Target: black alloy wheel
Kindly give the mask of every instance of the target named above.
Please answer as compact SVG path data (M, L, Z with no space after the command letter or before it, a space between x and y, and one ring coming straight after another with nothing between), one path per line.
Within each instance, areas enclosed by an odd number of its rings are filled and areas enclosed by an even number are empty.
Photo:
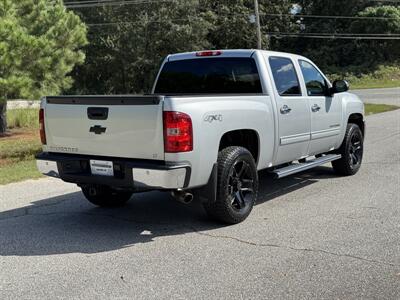
M241 159L236 161L232 167L229 175L227 189L228 187L228 192L231 198L231 205L233 209L238 210L244 209L249 206L252 202L254 197L254 186L255 180L249 164L244 160Z
M333 161L332 164L334 171L339 174L347 176L356 174L361 166L363 155L363 145L364 139L363 134L359 126L353 123L349 123L347 126L345 136L341 146L335 153L341 154L342 157L338 160Z
M217 221L229 224L236 224L245 220L252 210L257 198L258 188L258 176L255 161L251 153L245 148L237 146L230 146L220 151L218 157L217 197L215 201L209 201L203 204L206 211L209 216Z
M361 164L362 156L363 152L362 151L362 138L359 132L354 132L352 136L351 135L351 140L349 144L349 150L348 148L349 156L349 162L352 168L354 168Z

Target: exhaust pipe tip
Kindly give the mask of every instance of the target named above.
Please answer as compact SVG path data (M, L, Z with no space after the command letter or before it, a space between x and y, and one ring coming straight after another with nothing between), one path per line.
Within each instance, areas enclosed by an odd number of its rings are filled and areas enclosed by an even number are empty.
M173 191L172 194L176 200L184 204L188 204L192 202L194 197L192 193L181 191Z
M184 197L183 198L183 202L186 204L188 204L192 202L193 200L193 194L189 193L186 193Z

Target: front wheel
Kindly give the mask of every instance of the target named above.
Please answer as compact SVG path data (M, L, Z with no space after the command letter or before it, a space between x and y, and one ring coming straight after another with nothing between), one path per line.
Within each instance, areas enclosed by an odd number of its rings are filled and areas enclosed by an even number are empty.
M258 186L258 177L255 162L250 152L246 149L242 147L233 146L224 149L219 153L218 160L217 198L215 202L208 202L204 203L204 207L208 215L212 218L218 221L230 224L240 223L246 219L252 210L257 198Z
M341 159L332 162L332 166L335 172L341 175L349 176L357 173L361 166L363 155L363 134L358 125L351 123L347 125L345 136L342 144L337 153L342 155Z
M82 191L87 200L93 204L102 207L116 207L121 206L127 202L132 196L132 192L122 191L118 191L111 188L107 186L95 185L82 186Z

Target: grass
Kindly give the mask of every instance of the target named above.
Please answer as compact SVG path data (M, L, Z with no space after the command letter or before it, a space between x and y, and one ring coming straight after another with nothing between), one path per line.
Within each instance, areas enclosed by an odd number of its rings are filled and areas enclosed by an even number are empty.
M365 106L365 115L369 115L374 114L391 111L394 110L399 109L400 107L394 105L378 104L374 104L366 103Z
M34 129L38 128L39 124L38 123L38 109L13 109L7 111L7 120L8 126L10 129L15 128L29 128Z
M351 85L352 89L360 89L379 88L389 88L400 87L400 80L376 79L378 78L363 78L365 79L355 80Z
M42 174L39 173L37 169L35 160L22 160L24 161L19 161L9 164L2 166L0 164L0 185L8 184L9 183L16 182L29 179L34 179L41 178Z
M350 85L351 89L385 88L400 87L400 63L390 65L380 65L374 71L367 67L349 67L343 71L339 69L333 70L328 76L332 81L336 79L344 79L348 81Z
M13 135L10 137L5 137L0 139L0 159L19 160L26 160L33 159L34 155L38 153L41 148L41 144L37 135L37 132L27 131L13 131Z
M0 185L24 180L43 177L37 170L34 156L41 151L41 144L39 139L37 130L26 129L12 129L9 135L4 137L0 137Z

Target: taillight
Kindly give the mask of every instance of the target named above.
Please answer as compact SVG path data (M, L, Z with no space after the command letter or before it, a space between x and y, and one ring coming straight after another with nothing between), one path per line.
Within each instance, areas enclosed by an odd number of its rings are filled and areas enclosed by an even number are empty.
M45 124L44 115L44 109L40 109L39 112L39 124L40 136L41 142L44 146L46 143Z
M168 111L163 112L164 132L164 148L165 152L170 153L184 152L188 152L193 150L193 141L192 122L190 116L184 113L178 112Z
M196 56L200 57L213 56L218 56L222 54L222 51L218 50L214 50L216 51L204 51L196 52Z

